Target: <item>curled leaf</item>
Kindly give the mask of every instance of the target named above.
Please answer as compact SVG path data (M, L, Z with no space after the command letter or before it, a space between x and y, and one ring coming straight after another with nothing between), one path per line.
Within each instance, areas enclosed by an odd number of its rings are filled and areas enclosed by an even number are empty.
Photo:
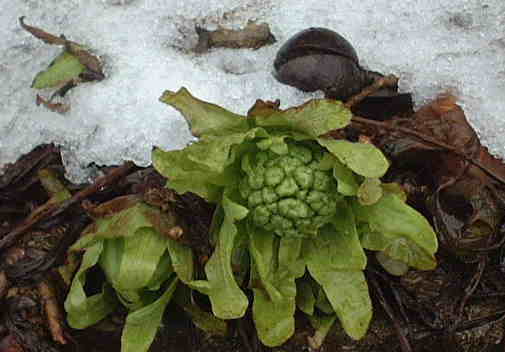
M172 106L176 109L181 112L190 126L192 134L197 137L204 135L212 135L216 136L227 135L234 132L244 132L249 128L246 119L242 116L231 112L217 105L205 102L194 97L186 88L182 87L176 92L166 90L160 98L160 101Z
M363 205L370 205L375 203L381 198L383 194L383 190L381 186L381 181L377 178L366 178L360 186L357 193L358 201Z
M260 100L258 100L248 113L248 117L254 121L255 125L267 128L276 128L280 130L289 130L315 138L332 130L342 128L348 125L351 119L351 113L340 101L325 99L314 99L302 105L284 110L279 109L274 105L269 105Z
M359 186L356 180L356 177L353 172L337 159L333 156L331 157L335 159L333 162L333 175L337 182L337 186L338 192L346 196L353 196L357 194Z
M340 161L342 163L359 175L370 178L378 178L383 176L389 167L389 162L380 150L371 144L365 143L355 143L344 140L337 140L325 138L318 138L318 143L327 148L329 152L336 156Z
M89 297L87 297L84 288L87 271L93 267L98 261L103 249L103 244L99 242L90 247L85 253L80 267L74 278L68 295L65 301L65 309L67 313L67 318L70 325L74 328L81 329L87 327L96 323L102 319L114 310L116 306L116 303L111 288L106 286L103 292Z
M379 251L380 252L376 252L376 259L380 264L389 274L397 276L401 276L407 273L409 269L408 265L401 261L393 259L388 256L383 252Z
M436 236L432 228L428 222L422 215L402 201L399 197L393 194L386 194L380 200L372 205L362 205L355 201L353 203L353 210L358 221L368 225L361 228L362 232L361 241L362 247L372 250L385 251L386 255L394 259L402 261L413 267L424 270L431 270L437 265L434 255L438 247Z
M212 306L212 310L215 316L222 319L234 319L242 317L244 315L248 305L248 299L239 287L235 280L231 266L231 259L237 233L236 221L244 218L248 212L246 208L234 202L224 195L222 204L225 214L223 223L219 232L216 247L212 256L206 264L205 269L207 277L207 281L194 281L190 283L191 287L196 289L209 296Z
M173 278L163 294L154 302L128 314L123 331L121 341L121 352L135 352L148 351L150 346L154 339L160 325L166 306L170 301L175 290L178 282L177 278Z
M77 43L68 40L62 35L59 37L49 33L37 27L31 26L24 23L24 16L19 18L21 27L37 38L48 44L64 46L64 50L50 65L48 69L38 74L32 83L32 87L38 89L51 87L55 87L79 78L83 81L96 80L102 80L105 76L103 72L103 66L100 60L88 50Z
M293 334L295 326L294 316L296 305L296 288L295 279L303 275L306 267L302 257L302 239L281 239L265 231L255 228L250 234L250 250L253 268L252 282L261 282L260 287L254 287L253 316L256 328L262 343L268 346L277 346L282 344Z
M19 20L21 27L30 33L37 38L43 41L48 44L55 45L65 45L66 41L66 39L59 37L53 35L37 27L31 26L28 25L24 23L25 16L21 16Z

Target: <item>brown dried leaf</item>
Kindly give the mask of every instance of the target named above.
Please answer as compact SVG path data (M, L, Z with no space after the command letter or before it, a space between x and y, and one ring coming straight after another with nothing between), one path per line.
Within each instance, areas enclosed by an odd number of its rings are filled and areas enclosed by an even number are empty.
M406 189L413 188L410 196L414 196L418 206L430 213L442 248L468 262L481 261L482 253L494 250L501 246L505 238L499 227L504 217L505 193L505 164L490 155L486 148L482 147L476 133L467 121L463 111L456 103L456 97L445 95L423 107L409 119L396 119L385 122L372 121L359 117L352 118L361 133L366 133L373 138L374 142L385 150L394 161L390 173L391 181L407 181ZM407 175L407 179L402 180L402 175Z
M58 164L60 158L59 149L52 145L42 145L19 158L15 163L6 165L3 173L0 177L0 192L13 192L18 187L23 190L31 186L34 182L38 182L38 178L37 171L56 161Z
M480 143L474 130L468 123L462 109L456 103L456 97L447 95L438 98L430 104L423 107L414 114L414 127L417 131L434 137L438 140L454 147L471 155L480 147Z
M464 112L456 103L455 97L446 95L423 107L410 120L397 120L401 127L432 138L437 142L437 145L418 138L413 134L390 134L385 139L393 151L393 155L397 162L415 166L417 170L423 170L419 174L423 184L429 185L434 192L427 204L440 240L441 246L467 261L474 261L478 258L475 254L495 247L501 239L498 228L504 216L503 205L505 198L504 186L497 182L497 177L491 177L488 170L505 180L505 164L490 155L486 148L482 147L477 135L466 119Z
M103 66L100 60L96 56L92 54L76 43L70 41L66 41L65 46L66 50L75 56L76 56L80 63L84 65L90 71L94 74L92 79L100 81L105 78L103 71Z
M244 29L235 30L220 28L214 31L209 31L203 28L197 26L196 29L199 39L194 51L198 53L203 53L214 47L235 48L250 48L257 49L263 46L272 44L277 41L271 32L268 24L264 23L258 24L250 21Z
M21 27L30 33L37 38L42 40L43 41L48 44L55 45L65 45L67 41L66 39L55 36L39 28L31 26L25 24L24 21L25 16L21 16L19 20Z
M404 132L383 134L376 143L390 151L390 156L404 164L415 165L424 169L432 178L434 188L454 178L460 179L463 173L468 177L477 179L483 185L495 183L500 179L505 180L505 165L499 160L490 155L486 148L481 145L477 135L466 119L464 112L456 103L456 98L445 94L416 112L412 119L399 119L391 121L391 126L399 126L403 130L413 131L412 135ZM418 133L429 137L437 142L436 144L416 137L413 133ZM467 159L471 159L474 163L469 163Z
M42 104L43 105L50 110L58 113L63 114L69 111L70 110L70 106L69 104L59 103L53 103L48 100L45 99L38 94L36 96L36 105L38 106Z
M255 103L249 110L247 114L248 117L252 118L256 116L260 116L272 114L281 110L279 108L280 104L280 100L278 98L275 102L269 101L265 101L258 99Z
M110 216L132 207L138 204L142 200L139 195L127 195L123 196L117 197L111 200L96 206L86 203L85 208L86 211L89 216L94 219L97 219Z
M63 45L67 51L75 56L79 61L82 64L91 72L94 80L102 80L105 76L103 72L103 65L99 59L79 44L75 42L67 40L64 35L58 37L43 30L37 27L31 26L24 23L24 16L19 18L20 26L37 38L48 44L55 45Z

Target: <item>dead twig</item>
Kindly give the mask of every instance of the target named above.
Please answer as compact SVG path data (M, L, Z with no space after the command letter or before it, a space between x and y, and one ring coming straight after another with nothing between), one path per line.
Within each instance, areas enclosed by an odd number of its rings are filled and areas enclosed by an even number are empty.
M394 75L388 75L375 80L371 85L366 87L359 93L351 97L351 98L343 105L349 109L356 105L368 96L376 92L382 88L387 87L395 87L398 82L398 78Z
M463 316L464 309L467 302L471 295L475 292L484 272L488 259L489 258L484 256L480 258L480 259L475 272L470 281L467 287L465 288L463 297L459 305L458 314L455 324L456 327L460 322Z
M60 203L47 203L38 208L31 214L20 224L14 228L11 232L5 235L0 241L0 249L11 246L19 237L33 226L42 220L59 215L65 211L71 206L82 201L84 199L94 193L111 184L119 178L126 174L135 166L133 162L126 162L123 166L118 167L108 174L99 178L91 185L75 194L69 199Z
M53 288L46 281L42 281L37 286L46 315L47 320L52 337L55 342L62 344L68 343L64 336L63 329L61 323L63 315L62 314L56 297Z
M9 280L8 282L7 277L4 271L0 271L0 299L4 297L5 296L10 285L9 284Z
M406 324L401 322L399 318L397 318L393 309L387 302L382 289L378 282L374 273L370 272L369 274L372 274L369 281L375 289L379 302L390 319L395 329L400 343L400 347L403 352L412 352L413 350L409 341L402 326Z

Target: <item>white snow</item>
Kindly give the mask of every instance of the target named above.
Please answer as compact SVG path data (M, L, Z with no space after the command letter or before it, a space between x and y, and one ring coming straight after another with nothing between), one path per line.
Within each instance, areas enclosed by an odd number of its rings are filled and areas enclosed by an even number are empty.
M418 106L446 90L456 93L472 124L493 153L505 158L505 2L501 0L405 0L401 1L381 0L306 0L302 1L286 0L52 0L0 0L0 168L41 143L55 142L61 146L68 174L75 181L84 181L91 174L85 169L91 162L100 165L120 164L122 160L132 160L140 165L149 165L152 145L168 149L183 148L191 139L185 121L177 111L157 101L166 88L175 91L184 85L197 97L223 106L235 112L244 114L256 99L273 100L279 98L283 108L300 103L320 94L306 94L277 82L271 75L273 59L278 48L293 34L310 26L326 27L337 31L353 43L363 64L373 70L400 75L402 90L413 92ZM38 92L30 88L33 77L47 66L62 49L42 43L20 28L18 21L19 16L26 16L25 22L56 34L61 34L92 49L105 63L107 78L101 82L84 84L70 91L64 99L72 108L67 114L61 115L34 104L37 92L47 97L51 92ZM219 25L230 28L242 28L250 20L268 23L277 39L277 44L256 50L214 49L207 54L197 55L189 51L196 43L195 24L212 30Z

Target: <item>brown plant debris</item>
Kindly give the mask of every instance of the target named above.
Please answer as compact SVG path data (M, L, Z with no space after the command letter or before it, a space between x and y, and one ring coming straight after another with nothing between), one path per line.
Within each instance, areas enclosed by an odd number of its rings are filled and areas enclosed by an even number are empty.
M37 38L48 44L64 46L67 51L77 57L80 63L84 65L90 72L94 73L96 81L104 78L103 69L101 61L94 55L77 43L66 39L63 35L59 37L49 33L40 28L28 25L24 23L24 15L19 20L21 27Z
M210 31L198 26L195 28L199 38L198 42L194 50L197 53L204 53L213 48L231 48L235 49L242 48L248 48L257 49L261 47L275 43L276 39L271 32L268 24L264 23L258 24L250 22L242 29L235 30L235 29L218 28L218 30Z
M54 290L49 282L43 281L38 284L38 289L44 309L51 334L54 341L63 344L68 343L64 336L63 331L62 325L63 315L60 308L59 303L56 297Z

